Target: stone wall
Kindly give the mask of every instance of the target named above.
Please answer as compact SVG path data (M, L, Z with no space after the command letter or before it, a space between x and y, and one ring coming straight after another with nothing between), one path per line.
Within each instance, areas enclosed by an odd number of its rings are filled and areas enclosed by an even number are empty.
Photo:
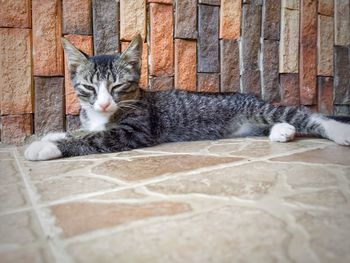
M34 132L39 135L52 131L61 131L73 129L79 125L78 115L79 109L66 69L66 62L59 38L64 36L89 55L100 54L124 50L136 32L140 32L144 40L142 75L140 84L142 88L152 90L164 90L173 86L182 90L218 92L238 91L255 94L276 104L293 105L304 105L312 110L327 114L350 115L350 0L242 0L49 0L3 0L0 12L0 43L1 141L8 143L19 143Z

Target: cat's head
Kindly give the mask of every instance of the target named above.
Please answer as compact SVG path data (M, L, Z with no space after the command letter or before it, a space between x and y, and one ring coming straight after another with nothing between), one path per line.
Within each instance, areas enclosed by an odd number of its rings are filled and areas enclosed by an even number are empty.
M78 49L66 39L62 37L62 43L68 59L68 67L73 85L80 102L82 108L89 109L99 112L108 114L112 114L120 108L126 107L131 103L138 98L139 92L138 82L140 78L142 41L141 35L137 35L132 41L124 52L120 54L92 56L90 57Z

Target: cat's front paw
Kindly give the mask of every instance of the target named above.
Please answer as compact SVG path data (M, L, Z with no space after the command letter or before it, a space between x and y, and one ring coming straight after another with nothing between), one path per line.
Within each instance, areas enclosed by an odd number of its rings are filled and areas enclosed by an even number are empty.
M293 140L295 136L296 131L295 127L287 123L278 123L273 126L270 132L270 136L269 137L270 141L277 142L287 142Z
M62 153L54 143L49 141L36 141L32 143L31 143L24 153L24 155L27 160L36 161L47 160L54 159L62 157Z

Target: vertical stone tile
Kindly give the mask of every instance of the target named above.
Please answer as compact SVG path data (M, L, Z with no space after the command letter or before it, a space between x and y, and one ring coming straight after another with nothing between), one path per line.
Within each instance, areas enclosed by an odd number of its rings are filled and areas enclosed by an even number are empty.
M176 0L175 21L175 38L193 39L197 39L197 0Z
M245 4L243 6L242 29L242 65L244 70L253 70L258 69L259 58L260 40L260 33L261 23L261 10L262 10L261 6L253 4Z
M120 39L124 41L131 41L133 37L137 34L141 34L142 38L145 39L146 35L146 9L145 0L136 0L132 1L128 0L120 0Z
M334 105L333 108L333 114L337 116L350 116L350 105Z
M335 15L334 14L334 0L318 0L318 13L322 15L331 16Z
M196 54L196 41L177 39L175 41L175 88L183 90L196 91Z
M241 89L243 93L250 94L252 94L256 96L261 97L261 79L260 70L256 69L257 70L244 70L242 73L241 79L242 85Z
M31 0L11 0L13 1L7 0L3 1L1 1L0 16L0 27L5 27L26 28L31 28Z
M63 75L63 50L61 44L61 37L62 33L61 22L61 0L48 1L46 0L37 0L32 2L32 13L33 57L33 67L34 75L39 76L56 76Z
M334 104L350 104L350 53L349 48L337 46L334 46L334 65L335 69L334 74Z
M35 134L40 136L49 132L60 132L64 130L64 106L63 102L64 96L64 77L53 77L49 78L41 77L35 77L34 81L35 87L35 111L34 126Z
M203 5L199 5L199 11L198 26L199 30L198 51L198 72L212 73L221 71L219 69L219 7L213 6Z
M91 22L92 14L91 0L62 0L63 22L63 34L75 34L88 35L92 34L92 26Z
M94 53L95 55L111 53L119 51L119 30L118 3L116 0L93 0L92 4L93 8L93 21Z
M318 111L321 113L329 115L333 113L333 78L331 77L323 77L321 76L316 79L318 79L317 83L318 89Z
M335 33L335 45L343 46L347 46L350 45L350 4L349 0L334 0L334 11Z
M291 106L299 106L300 99L299 98L299 82L298 84L299 79L298 74L292 73L288 73L290 74L280 74L281 95L282 101L281 99L281 103L282 105Z
M154 76L151 76L149 80L150 84L150 90L155 91L159 91L170 90L173 88L174 84L174 77L170 76L162 76L158 77Z
M240 37L241 19L241 0L222 0L221 2L220 15L220 38L225 39L237 39Z
M317 53L318 51L317 58L317 75L328 76L333 76L333 39L334 35L333 22L333 18L328 16L318 15L318 28L317 47L318 45Z
M240 73L239 50L239 44L237 40L227 39L221 39L220 42L220 46L221 68L221 92L240 92Z
M19 144L25 142L25 139L32 134L32 114L23 114L19 115L12 115L2 116L2 129L1 140L3 143L12 144Z
M66 131L72 131L80 129L81 125L81 124L79 116L75 115L66 115Z
M143 43L142 58L141 70L141 74L139 83L139 87L140 87L143 89L147 89L148 87L148 47L147 43ZM123 51L126 49L130 42L121 42L121 51Z
M300 0L300 45L299 68L300 103L303 105L312 105L316 103L317 93L316 86L317 64L316 66L317 56L317 1L311 0Z
M282 8L286 8L296 10L300 9L299 8L299 1L301 0L281 0L282 4Z
M69 74L67 63L67 58L65 55L65 86L66 112L67 114L76 115L78 115L80 110L80 105L79 103L73 87L71 83L70 72ZM66 35L65 38L67 38L72 44L85 53L91 56L93 53L93 49L92 38L91 36L73 35Z
M150 6L150 49L150 74L154 76L168 76L173 75L174 71L174 60L173 55L174 51L173 36L173 7L170 5L151 3Z
M263 40L262 49L262 98L267 101L272 102L279 102L280 100L279 76L278 55L279 42L274 40Z
M199 0L199 3L202 4L212 5L219 6L220 4L220 0Z
M1 115L14 114L32 113L32 76L31 53L31 48L30 29L0 28L0 76L1 106Z
M262 11L262 36L264 39L268 39L279 40L280 36L281 5L281 1L276 1L264 0Z
M172 4L173 2L173 0L147 0L148 3L155 3L168 4Z
M280 73L298 73L298 61L299 53L298 55L299 37L299 11L285 8L282 7L281 16L281 35L280 39L279 62L279 69Z
M220 90L220 75L218 74L212 74L202 73L198 73L198 77L197 75L198 81L198 91L201 92L219 92Z

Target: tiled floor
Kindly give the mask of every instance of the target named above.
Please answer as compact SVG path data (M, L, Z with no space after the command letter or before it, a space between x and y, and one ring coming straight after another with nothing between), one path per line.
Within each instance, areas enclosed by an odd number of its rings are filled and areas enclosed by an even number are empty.
M163 262L341 262L350 262L350 148L338 146L329 141L317 139L301 139L287 144L271 143L263 138L168 144L130 152L80 157L44 162L28 162L23 159L23 148L0 146L0 262Z

